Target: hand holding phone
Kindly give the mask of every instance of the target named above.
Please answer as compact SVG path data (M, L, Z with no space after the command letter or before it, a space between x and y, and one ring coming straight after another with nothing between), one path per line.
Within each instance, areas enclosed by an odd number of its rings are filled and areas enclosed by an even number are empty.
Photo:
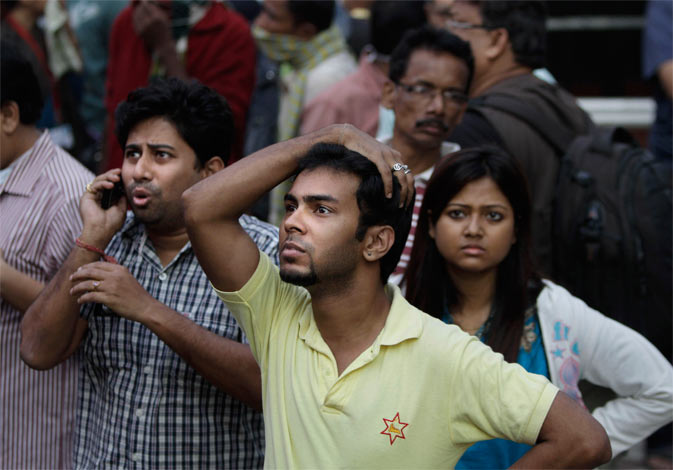
M114 184L113 188L109 189L104 189L102 195L100 206L106 210L110 207L117 204L122 195L124 195L124 188L123 183L120 178L120 180Z

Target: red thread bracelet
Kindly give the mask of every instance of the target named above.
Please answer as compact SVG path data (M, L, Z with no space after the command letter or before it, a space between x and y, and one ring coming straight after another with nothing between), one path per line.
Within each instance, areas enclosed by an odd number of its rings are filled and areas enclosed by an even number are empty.
M94 246L87 244L83 242L78 238L75 239L75 244L80 247L89 251L94 252L98 254L102 257L104 261L114 264L118 264L117 260L113 257L108 255L102 250Z

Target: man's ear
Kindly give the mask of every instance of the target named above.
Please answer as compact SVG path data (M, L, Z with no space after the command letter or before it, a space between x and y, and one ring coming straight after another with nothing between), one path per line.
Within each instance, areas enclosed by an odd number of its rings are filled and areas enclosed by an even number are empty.
M397 88L394 83L390 80L386 80L383 87L381 98L381 105L388 109L393 109L396 98Z
M384 257L393 246L395 239L395 234L393 229L390 225L370 226L365 235L363 249L363 257L368 261L376 261Z
M204 178L209 176L223 169L224 169L225 165L222 159L218 156L214 156L207 161L203 166L201 170L202 176Z
M2 117L1 124L1 128L3 133L7 135L11 135L15 132L18 127L20 123L20 111L17 103L13 101L7 101L0 109L0 113Z
M486 57L490 60L495 60L511 49L508 31L504 28L498 28L488 31L490 40L485 52Z

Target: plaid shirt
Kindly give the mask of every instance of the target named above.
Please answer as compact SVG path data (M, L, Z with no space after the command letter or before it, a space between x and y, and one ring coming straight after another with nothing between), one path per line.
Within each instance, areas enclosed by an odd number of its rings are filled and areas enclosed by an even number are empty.
M83 362L80 378L78 411L75 442L75 468L253 468L262 466L264 445L262 416L216 388L203 378L145 326L118 316L101 304L88 304L82 307L81 315L88 320L88 331L82 346ZM153 297L211 331L239 342L247 342L235 319L215 294L188 243L167 267L163 267L142 225L129 213L123 228L113 238L105 251L117 259ZM243 215L239 221L261 250L277 261L277 228L251 217Z

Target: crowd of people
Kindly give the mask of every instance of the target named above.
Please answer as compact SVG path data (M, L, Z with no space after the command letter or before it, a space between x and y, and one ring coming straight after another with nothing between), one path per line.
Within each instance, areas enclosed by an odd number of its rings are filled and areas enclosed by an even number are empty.
M0 60L0 468L475 468L594 468L641 444L647 446L650 468L670 468L673 379L670 300L651 287L644 298L669 309L652 320L658 331L621 323L576 295L555 263L554 188L563 168L551 138L507 110L487 105L494 96L528 104L569 135L587 135L597 126L545 69L545 3L504 0L283 0L243 1L138 0L112 2L88 0L3 0ZM647 62L670 123L670 40L668 51ZM659 124L647 164L670 170L670 146ZM667 222L658 227L669 245L659 255L671 271L670 203Z

